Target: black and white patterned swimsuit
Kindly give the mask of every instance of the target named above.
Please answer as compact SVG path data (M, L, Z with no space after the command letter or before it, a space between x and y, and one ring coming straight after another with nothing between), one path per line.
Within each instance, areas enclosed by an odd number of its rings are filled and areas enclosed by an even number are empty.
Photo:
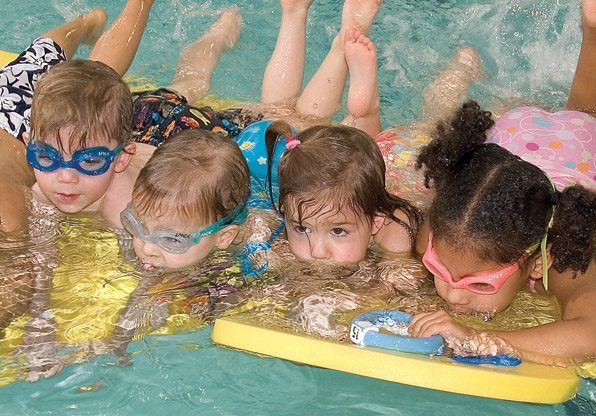
M49 38L38 38L14 60L0 70L0 127L10 133L23 142L23 133L29 132L31 105L33 94L36 84L43 75L57 63L64 61L66 57L61 47Z

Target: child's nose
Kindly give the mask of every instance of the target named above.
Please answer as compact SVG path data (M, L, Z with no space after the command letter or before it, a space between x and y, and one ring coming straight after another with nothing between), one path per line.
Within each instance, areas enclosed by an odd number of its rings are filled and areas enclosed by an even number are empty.
M310 243L311 250L311 254L312 258L321 260L325 259L329 259L330 251L328 246L326 242L320 239L312 239Z
M78 183L79 175L79 174L75 169L69 168L60 168L57 173L57 180L63 183Z
M146 242L140 239L134 239L139 241L134 245L140 248L141 253L136 253L142 257L157 257L160 253L160 251L158 247L154 244L150 242Z
M468 298L469 292L464 289L460 289L450 288L445 299L450 305L455 306L462 306L468 304Z

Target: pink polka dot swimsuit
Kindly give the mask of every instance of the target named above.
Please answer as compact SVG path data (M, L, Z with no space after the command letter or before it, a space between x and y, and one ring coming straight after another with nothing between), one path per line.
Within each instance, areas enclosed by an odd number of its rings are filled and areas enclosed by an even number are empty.
M563 111L551 113L536 107L519 107L505 113L498 119L495 125L488 133L488 141L498 144L530 163L534 164L547 173L560 192L568 186L578 183L590 189L596 189L596 119L585 113L574 111Z

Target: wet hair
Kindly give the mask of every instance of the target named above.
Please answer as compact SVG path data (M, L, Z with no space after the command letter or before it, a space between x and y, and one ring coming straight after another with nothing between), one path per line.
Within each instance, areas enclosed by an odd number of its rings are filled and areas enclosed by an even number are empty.
M304 212L308 209L313 209L312 215L349 210L364 217L371 224L377 214L382 214L404 226L415 236L421 219L419 210L407 201L388 192L385 186L385 165L381 152L372 138L362 131L355 128L344 126L313 126L299 133L296 138L301 144L297 147L285 151L278 167L279 185L278 210L283 214L290 197L297 212L299 222L305 221ZM276 121L268 127L266 134L269 176L275 147L281 136L290 137L292 133L289 125L282 121ZM398 209L403 211L409 219L409 224L396 217L394 213Z
M31 123L32 139L42 141L54 138L58 141L59 150L63 153L67 150L73 151L83 148L106 144L112 140L116 140L118 144L126 142L131 138L133 107L132 95L120 75L107 65L100 62L88 60L68 60L53 67L37 84L32 102Z
M155 218L166 215L173 216L189 226L199 226L212 223L224 217L247 199L249 192L249 171L247 163L240 150L233 140L203 129L193 129L183 131L162 144L155 152L140 172L133 189L132 200L133 207L139 214Z
M528 248L539 242L547 232L555 267L560 272L570 269L585 272L594 258L595 222L595 193L579 185L568 187L562 192L556 191L545 172L534 165L523 160L496 144L486 142L486 132L494 123L489 112L481 110L476 102L468 101L457 113L452 120L438 124L429 144L422 148L417 160L417 168L424 166L425 186L435 188L435 197L429 211L430 225L435 239L441 239L460 250L469 250L482 259L504 264L518 260ZM547 228L552 217L554 221L551 229Z

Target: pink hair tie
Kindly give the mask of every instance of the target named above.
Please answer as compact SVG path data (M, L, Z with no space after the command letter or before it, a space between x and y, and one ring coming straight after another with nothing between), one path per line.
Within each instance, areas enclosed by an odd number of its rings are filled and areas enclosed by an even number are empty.
M286 150L291 150L295 148L301 144L300 140L297 139L296 136L292 135L293 136L288 136L286 139Z

